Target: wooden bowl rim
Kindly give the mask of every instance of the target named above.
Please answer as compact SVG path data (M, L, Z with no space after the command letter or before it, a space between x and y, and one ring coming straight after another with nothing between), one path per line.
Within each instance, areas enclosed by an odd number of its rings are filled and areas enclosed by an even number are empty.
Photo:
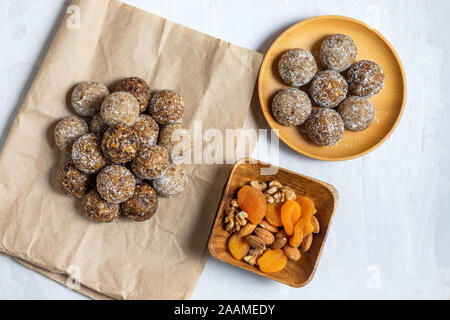
M272 128L267 115L263 108L263 103L265 106L262 90L262 82L264 70L267 68L267 61L272 51L285 36L295 29L303 25L317 20L336 19L336 18L358 24L369 30L379 37L388 47L393 54L400 69L403 85L403 91L401 107L396 119L390 130L386 133L384 137L371 147L365 150L355 154L347 156L330 157L313 154L292 143L288 139L283 136L280 136L278 130L274 130L278 137L291 148L297 152L314 159L329 161L341 161L354 159L362 156L376 149L388 139L396 128L402 116L406 104L407 90L407 84L406 77L403 65L397 53L389 41L378 31L376 29L361 21L353 18L339 15L323 15L303 20L295 24L284 31L272 44L266 53L262 62L258 78L258 95L262 112L268 124ZM267 106L266 110L270 110L270 106Z
M308 284L314 276L325 244L328 236L328 232L332 222L339 198L338 192L334 186L330 184L281 167L277 167L283 170L290 174L302 177L324 186L333 196L333 208L330 215L328 226L323 236L323 240L317 254L317 259L315 259L312 270L308 278L304 281L300 283L294 283L281 280L268 273L264 273L258 270L244 268L236 264L229 263L221 258L216 252L212 245L212 241L217 227L218 227L220 221L218 221L220 213L223 211L224 203L223 198L229 190L232 177L239 166L245 164L250 164L251 161L257 164L270 166L272 165L259 160L248 158L244 158L235 163L230 173L223 192L210 233L208 244L208 251L215 259L239 268L270 279L290 286L296 288L301 288Z

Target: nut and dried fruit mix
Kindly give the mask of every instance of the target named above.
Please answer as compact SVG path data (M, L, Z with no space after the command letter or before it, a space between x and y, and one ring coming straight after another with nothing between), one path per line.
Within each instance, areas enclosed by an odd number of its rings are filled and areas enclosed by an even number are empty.
M301 259L301 252L307 252L312 245L313 235L320 232L320 225L316 214L317 210L312 199L305 196L298 196L295 190L277 181L263 182L254 180L243 186L238 190L236 198L232 200L225 212L223 221L225 230L230 234L228 241L228 250L235 259L242 260L266 273L279 272L284 268L289 260L295 262Z
M71 98L71 104L77 115L64 118L57 123L54 132L55 145L62 151L70 155L71 159L60 166L58 172L58 181L61 189L66 195L81 199L83 213L92 220L99 222L112 222L122 213L132 221L144 221L150 219L158 211L158 197L172 197L184 191L189 176L183 163L190 150L190 144L183 148L183 155L176 154L172 156L171 152L174 146L165 141L174 141L170 136L182 127L184 137L189 134L182 124L184 109L184 99L173 90L163 90L155 93L152 98L150 89L145 80L133 76L119 81L111 92L104 84L96 81L87 81L80 83L74 88ZM164 132L163 143L158 143L159 132Z
M307 49L289 49L282 54L278 61L278 72L283 82L292 88L282 89L276 94L271 105L272 113L277 122L285 126L297 127L306 134L310 141L319 146L329 146L337 144L343 137L345 129L352 131L362 131L368 128L375 117L375 111L369 99L379 93L384 87L385 76L381 66L374 62L367 60L357 61L358 50L356 45L350 36L342 34L332 34L323 40L320 47L320 65L324 69L320 72L313 55ZM303 90L307 84L309 96ZM312 109L311 99L314 105Z

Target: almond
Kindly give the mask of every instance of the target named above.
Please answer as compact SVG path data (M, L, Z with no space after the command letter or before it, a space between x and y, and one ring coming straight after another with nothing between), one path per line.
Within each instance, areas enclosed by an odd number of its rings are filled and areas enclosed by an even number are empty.
M260 237L252 235L249 235L245 237L245 239L247 242L252 248L260 250L264 250L266 248L264 242Z
M297 261L300 259L301 255L300 251L296 248L289 245L285 245L287 246L284 246L283 250L285 254L290 260Z
M278 228L270 224L267 220L263 220L259 225L261 227L273 233L277 233L278 232Z
M259 238L261 238L266 245L269 245L273 243L275 238L274 239L274 235L269 231L263 228L259 227L257 227L254 232Z
M311 222L313 226L313 230L312 232L316 234L320 232L320 225L318 219L317 220L316 216L312 216L311 221Z
M251 234L256 229L256 225L253 224L249 222L247 222L244 226L243 225L238 233L238 236L243 237L244 237Z
M283 229L279 231L275 234L275 238L287 238L288 236L285 231L284 229Z
M277 249L281 249L285 246L287 242L287 238L276 238L272 244L271 247L271 249L275 250Z
M310 233L304 238L301 244L301 247L304 252L308 251L310 248L312 243L313 237L312 233Z

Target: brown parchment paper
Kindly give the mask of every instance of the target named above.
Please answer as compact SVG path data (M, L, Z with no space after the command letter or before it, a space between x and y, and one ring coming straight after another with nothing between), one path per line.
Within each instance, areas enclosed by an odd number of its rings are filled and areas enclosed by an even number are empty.
M78 6L81 17L79 30L65 19L60 27L10 132L0 156L0 252L13 257L25 265L63 284L74 267L79 268L80 292L94 298L141 299L183 299L188 297L196 284L205 262L205 248L209 232L221 194L231 166L198 164L189 166L191 178L184 193L172 199L160 199L159 210L154 218L143 223L135 223L122 218L111 224L94 223L82 216L79 209L80 201L66 197L59 190L56 179L56 167L67 157L54 146L53 130L58 119L73 113L68 100L72 88L80 81L94 79L109 85L126 76L136 75L147 80L153 90L172 88L178 91L185 99L186 108L184 122L192 133L195 120L202 121L203 130L210 128L241 128L248 114L262 55L195 31L114 0L75 0L72 4Z

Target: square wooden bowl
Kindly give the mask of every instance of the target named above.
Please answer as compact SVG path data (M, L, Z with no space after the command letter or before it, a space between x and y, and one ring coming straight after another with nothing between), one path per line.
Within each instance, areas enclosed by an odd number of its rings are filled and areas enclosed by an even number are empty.
M271 165L259 161L248 159L244 159L237 162L233 168L224 191L210 236L208 246L209 251L213 257L217 259L265 277L275 280L293 287L302 287L308 283L312 278L319 261L321 253L338 200L338 194L335 188L329 184L302 175L279 167L277 174L271 175L260 175L260 169ZM303 252L300 260L296 262L288 261L286 266L282 271L275 273L263 273L257 267L238 260L232 257L228 249L227 244L230 235L224 228L224 215L231 202L235 198L239 188L253 180L268 182L274 180L280 181L282 185L286 185L294 189L299 196L307 196L313 199L317 210L316 216L320 224L320 233L314 235L313 241L311 247L307 252Z

